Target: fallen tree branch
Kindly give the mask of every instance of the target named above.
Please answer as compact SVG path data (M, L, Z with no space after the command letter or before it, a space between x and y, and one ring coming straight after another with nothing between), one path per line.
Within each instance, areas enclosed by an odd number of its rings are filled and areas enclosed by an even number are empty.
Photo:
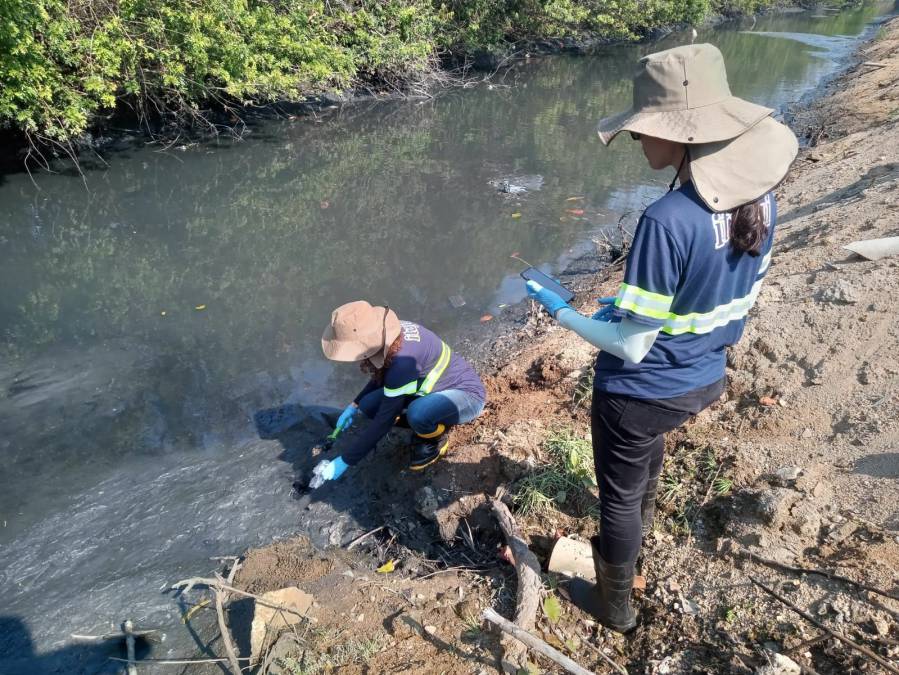
M748 560L758 562L767 566L795 573L817 575L832 580L840 581L882 596L894 600L899 601L899 596L841 575L825 570L813 568L799 567L789 565L759 556L741 547L736 550L737 555L746 557Z
M491 608L486 608L482 613L482 618L494 624L507 634L537 652L541 654L574 675L593 675L592 673L546 643L542 640L502 617Z
M240 675L241 670L232 638L224 613L224 604L226 597L226 592L222 590L220 586L212 587L215 597L216 610L219 628L225 650L229 663L234 675Z
M386 525L382 525L375 528L365 533L351 541L346 547L347 550L351 550L357 545L363 541L370 536L378 532L386 527Z
M842 642L859 653L883 666L888 672L899 675L899 669L886 660L869 649L853 641L842 634L831 629L778 593L750 575L751 582L806 620L832 637Z
M534 629L537 611L539 607L542 584L539 562L524 540L518 527L507 506L501 500L504 491L500 489L491 501L494 514L511 550L517 577L516 606L514 621L517 627L526 631ZM513 667L515 672L526 665L526 650L521 641L504 639L504 670L507 665Z
M295 609L269 601L257 595L242 590L221 582L219 580L207 578L191 578L179 581L172 585L169 589L184 593L188 592L195 586L205 586L211 589L218 587L229 593L252 598L260 605L287 612L303 618L306 616Z

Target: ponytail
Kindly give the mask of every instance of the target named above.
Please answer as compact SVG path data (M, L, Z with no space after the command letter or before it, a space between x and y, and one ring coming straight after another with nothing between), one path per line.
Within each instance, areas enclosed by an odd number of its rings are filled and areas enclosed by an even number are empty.
M762 204L762 199L742 205L733 211L730 229L730 244L735 250L748 253L752 257L760 256L761 248L767 236L767 225Z

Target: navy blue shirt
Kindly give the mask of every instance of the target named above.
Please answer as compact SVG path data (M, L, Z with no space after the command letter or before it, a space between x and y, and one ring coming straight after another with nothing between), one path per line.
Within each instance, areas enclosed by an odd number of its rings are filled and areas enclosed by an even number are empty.
M758 257L736 250L729 244L731 213L714 213L702 202L691 182L670 192L649 207L639 221L627 260L624 279L615 302L615 315L661 329L655 342L641 363L633 364L602 351L596 360L594 386L600 391L646 399L672 398L710 384L724 377L726 360L725 349L741 338L748 312L753 305L770 262L776 218L776 203L771 192L760 201L768 232Z
M383 388L383 396L375 418L342 454L342 458L349 466L358 463L388 432L396 419L416 396L454 389L465 391L482 401L486 400L485 388L478 374L465 359L451 351L439 337L425 327L406 321L400 321L403 340L399 350L394 356L384 375L383 384L371 380L355 399L356 404L367 394Z

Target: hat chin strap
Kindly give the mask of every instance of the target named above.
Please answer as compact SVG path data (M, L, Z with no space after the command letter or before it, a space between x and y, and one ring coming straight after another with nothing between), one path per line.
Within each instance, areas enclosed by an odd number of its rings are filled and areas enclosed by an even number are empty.
M684 153L675 175L669 185L669 192L673 191L675 187L680 174L683 169L688 157L689 153L689 149L685 144L684 149Z

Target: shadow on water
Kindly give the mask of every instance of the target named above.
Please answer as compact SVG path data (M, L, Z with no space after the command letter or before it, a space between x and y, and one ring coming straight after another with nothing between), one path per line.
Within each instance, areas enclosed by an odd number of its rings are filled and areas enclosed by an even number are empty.
M107 673L112 674L121 672L121 663L109 661L109 657L124 658L124 646L115 640L98 643L76 643L41 654L36 653L31 634L23 620L14 616L0 616L0 672L4 675L48 675L56 673L66 673L83 672L98 675ZM137 639L137 658L145 656L150 649L144 641Z
M527 467L497 452L481 452L477 462L441 461L421 473L408 470L409 448L413 435L411 430L395 427L359 465L352 467L337 481L331 481L311 492L307 487L314 466L323 459L333 459L353 436L339 438L332 446L324 440L332 429L340 410L316 406L287 405L258 412L255 419L261 436L276 439L283 449L277 459L290 464L294 477L294 496L303 511L299 528L317 547L344 546L362 533L387 524L403 545L427 558L441 558L447 554L448 538L452 537L454 520L449 517L450 530L440 532L434 523L421 515L421 488L430 487L435 496L437 508L452 510L461 497L468 495L491 495L499 487L524 474ZM491 540L496 532L494 521L484 503L465 516L469 526L485 540Z

